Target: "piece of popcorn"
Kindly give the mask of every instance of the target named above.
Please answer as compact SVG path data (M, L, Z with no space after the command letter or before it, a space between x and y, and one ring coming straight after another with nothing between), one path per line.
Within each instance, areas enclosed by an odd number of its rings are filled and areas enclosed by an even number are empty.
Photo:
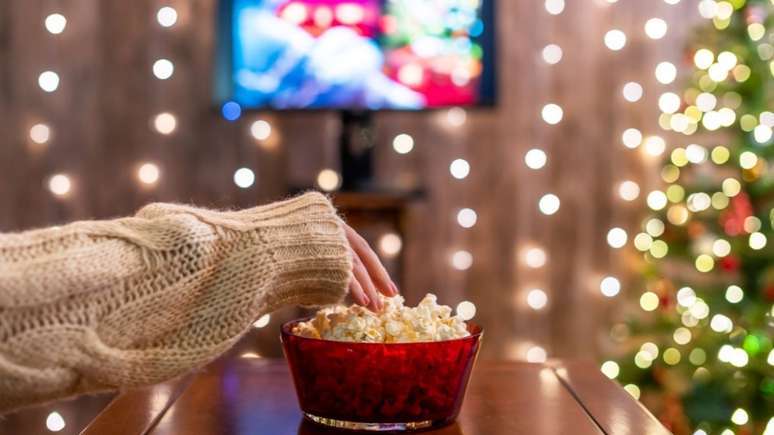
M353 305L349 307L337 306L322 308L311 320L297 324L292 332L297 335L312 338L320 338L341 341L400 343L410 342L446 340L468 336L467 326L463 320L451 315L453 309L444 305L438 305L436 296L428 293L416 307L406 307L404 298L399 295L389 298L384 298L384 311L375 313L361 306Z

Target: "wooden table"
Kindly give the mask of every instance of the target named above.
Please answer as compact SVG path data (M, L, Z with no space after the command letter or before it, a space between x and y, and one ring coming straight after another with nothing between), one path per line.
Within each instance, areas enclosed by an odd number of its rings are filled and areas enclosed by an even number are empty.
M546 435L637 434L662 435L670 434L649 412L617 385L602 375L596 366L589 363L557 361L541 364L479 361L474 370L463 407L457 422L438 430L421 432L436 435ZM183 379L121 394L83 431L81 435L135 435L140 434L163 435L244 435L248 434L289 435L333 434L347 432L322 428L302 419L286 363L282 360L254 358L232 358L212 365L200 372Z

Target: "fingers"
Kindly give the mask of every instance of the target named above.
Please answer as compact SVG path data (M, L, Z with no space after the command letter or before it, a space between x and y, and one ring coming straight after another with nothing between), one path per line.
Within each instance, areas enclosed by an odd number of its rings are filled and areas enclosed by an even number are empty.
M349 291L356 303L365 306L369 305L370 301L366 295L361 285L356 279L352 279L349 284Z
M393 296L398 293L398 289L389 276L389 275L376 254L362 237L353 229L345 224L345 229L348 240L353 250L358 256L371 279L370 280L378 289L383 294L389 296Z
M356 254L353 259L353 275L364 291L366 296L370 300L370 304L365 304L374 311L380 311L383 307L383 303L379 297L376 289L367 270L358 256Z

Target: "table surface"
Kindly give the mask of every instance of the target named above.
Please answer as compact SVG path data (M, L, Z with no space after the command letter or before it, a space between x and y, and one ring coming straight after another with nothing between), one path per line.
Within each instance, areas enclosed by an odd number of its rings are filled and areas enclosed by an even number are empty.
M248 434L297 435L335 434L348 432L323 428L302 419L286 361L256 358L230 358L209 366L200 372L179 380L121 393L80 435L168 435L175 434L198 435L244 435ZM542 364L479 361L474 369L460 416L455 423L442 428L420 433L438 435L469 435L630 434L667 435L668 431L638 402L619 386L602 375L594 364L584 362L555 360Z

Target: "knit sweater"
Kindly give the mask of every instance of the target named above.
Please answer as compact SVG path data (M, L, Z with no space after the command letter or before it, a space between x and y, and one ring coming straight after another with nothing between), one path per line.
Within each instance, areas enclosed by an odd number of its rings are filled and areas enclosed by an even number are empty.
M216 211L175 204L150 204L132 217L113 220L78 222L64 226L12 234L0 234L0 411L78 394L150 384L169 379L207 363L232 346L257 318L284 305L321 305L337 302L345 293L352 264L342 224L330 202L321 194L309 193L292 199L241 211Z

